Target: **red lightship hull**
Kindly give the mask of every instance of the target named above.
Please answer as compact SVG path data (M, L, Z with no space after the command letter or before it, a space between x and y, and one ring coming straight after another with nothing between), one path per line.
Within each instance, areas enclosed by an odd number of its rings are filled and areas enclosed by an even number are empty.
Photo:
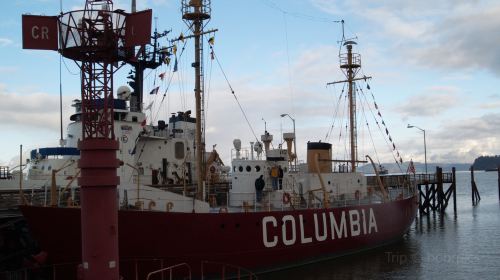
M119 245L121 275L135 275L134 268L127 267L126 261L137 259L160 259L163 266L186 262L196 269L200 267L200 262L209 261L233 264L258 272L280 269L317 261L376 247L398 239L404 234L414 220L417 209L417 196L390 202L336 208L244 213L181 213L146 211L119 211ZM29 225L32 234L39 243L42 250L47 252L52 263L81 262L80 208L58 208L23 206L22 211Z

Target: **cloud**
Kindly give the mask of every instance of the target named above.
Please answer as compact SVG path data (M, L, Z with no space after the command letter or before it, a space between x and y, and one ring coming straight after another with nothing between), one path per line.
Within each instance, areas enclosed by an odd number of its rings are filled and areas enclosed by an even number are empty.
M428 44L410 51L413 62L419 64L429 67L447 68L452 69L487 69L497 75L500 75L500 54L494 46L500 45L500 37L498 31L500 28L500 7L474 12L469 14L459 15L447 18L441 22L436 24L429 33L437 34L432 41Z
M14 42L10 39L6 38L0 38L0 47L4 47L9 45L13 43Z
M0 119L2 119L0 126L4 126L15 127L20 130L27 129L58 130L59 126L59 100L58 96L42 92L24 93L19 93L9 92L5 85L0 84L0 98L2 101L0 104ZM65 115L68 116L71 109L69 105L69 101L65 101L63 105Z
M441 114L445 111L450 109L459 103L459 89L452 87L432 87L427 92L411 96L407 101L407 102L399 106L394 110L402 115L404 120L410 117L433 117Z
M481 155L492 155L497 154L500 149L500 113L493 114L486 114L477 118L464 119L446 124L443 128L438 131L429 135L432 143L431 148L437 150L433 153L440 162L446 162L458 161L465 158L468 162L472 162L477 157Z
M414 64L435 69L446 69L451 71L485 69L500 76L500 54L495 47L500 44L500 38L498 31L500 27L500 3L496 1L479 1L453 0L435 1L431 0L415 1L384 0L380 1L347 0L343 1L325 0L311 0L312 5L324 12L336 15L341 11L347 11L370 23L368 24L372 38L376 36L385 41L391 54L395 54L406 63L410 62ZM348 27L350 23L348 19L346 23Z
M304 85L320 85L324 88L327 82L330 82L333 74L340 74L340 70L338 64L338 46L328 45L322 45L318 46L311 46L307 49L302 51L294 60L291 66L293 83ZM283 68L281 72L286 73L286 69L287 65L283 65Z
M495 109L500 108L500 101L495 101L497 102L491 102L480 104L479 107L481 109Z
M477 156L486 155L498 155L500 148L500 113L486 114L476 118L466 118L446 121L442 123L440 127L426 130L427 150L428 162L443 163L472 163ZM407 147L405 154L420 162L424 162L424 149L421 137L413 137L402 144Z
M3 74L11 74L17 72L19 69L19 67L11 66L0 66L0 73Z

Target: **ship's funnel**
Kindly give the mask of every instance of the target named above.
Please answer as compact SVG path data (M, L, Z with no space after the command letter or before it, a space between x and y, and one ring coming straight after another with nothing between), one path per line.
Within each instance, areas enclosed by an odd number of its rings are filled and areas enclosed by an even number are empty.
M331 150L332 146L330 143L314 142L308 142L307 145L307 154L308 170L311 174L317 172L315 167L316 155L319 157L317 158L320 172L323 173L328 173L332 172L332 161Z
M271 141L272 143L273 137L273 136L266 131L267 132L263 135L261 135L261 141L264 143L266 154L268 153L270 146Z
M239 139L234 139L233 141L233 145L236 151L236 158L238 159L240 158L241 144L241 140Z
M293 142L295 138L295 134L293 133L283 133L283 138L286 142L287 146L288 160L291 162L295 159L296 155L292 153Z

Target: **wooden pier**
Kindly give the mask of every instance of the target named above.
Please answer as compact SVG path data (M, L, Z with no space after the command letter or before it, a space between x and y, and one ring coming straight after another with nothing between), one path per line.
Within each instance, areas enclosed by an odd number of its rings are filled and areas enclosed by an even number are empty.
M456 201L456 171L454 167L451 172L443 172L441 167L437 167L435 174L392 174L379 176L386 188L396 187L405 181L410 181L412 185L416 185L419 195L419 211L420 215L428 215L432 211L444 212L448 206L451 198L453 201L453 209L455 213L457 208ZM368 176L368 183L370 186L372 179L375 183L375 176Z
M444 212L449 204L450 198L453 198L453 209L455 213L457 208L456 201L456 171L453 167L451 173L444 173L440 167L436 167L436 173L432 174L417 174L416 184L419 192L419 213L422 215L429 215L430 210L435 211ZM450 185L446 188L444 184L448 184Z

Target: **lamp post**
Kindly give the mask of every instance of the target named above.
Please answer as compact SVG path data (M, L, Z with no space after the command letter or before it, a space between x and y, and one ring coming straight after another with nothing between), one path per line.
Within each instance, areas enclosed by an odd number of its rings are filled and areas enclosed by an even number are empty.
M283 117L287 116L292 120L293 124L294 141L294 150L295 158L294 160L295 168L297 168L297 155L296 146L297 148L296 141L296 136L295 123L295 119L293 118L288 114L282 114L280 115L283 119Z
M424 140L424 152L425 168L425 172L427 175L428 170L427 167L427 163L426 146L426 133L424 129L419 128L419 127L408 124L407 127L408 128L416 128L423 132Z

